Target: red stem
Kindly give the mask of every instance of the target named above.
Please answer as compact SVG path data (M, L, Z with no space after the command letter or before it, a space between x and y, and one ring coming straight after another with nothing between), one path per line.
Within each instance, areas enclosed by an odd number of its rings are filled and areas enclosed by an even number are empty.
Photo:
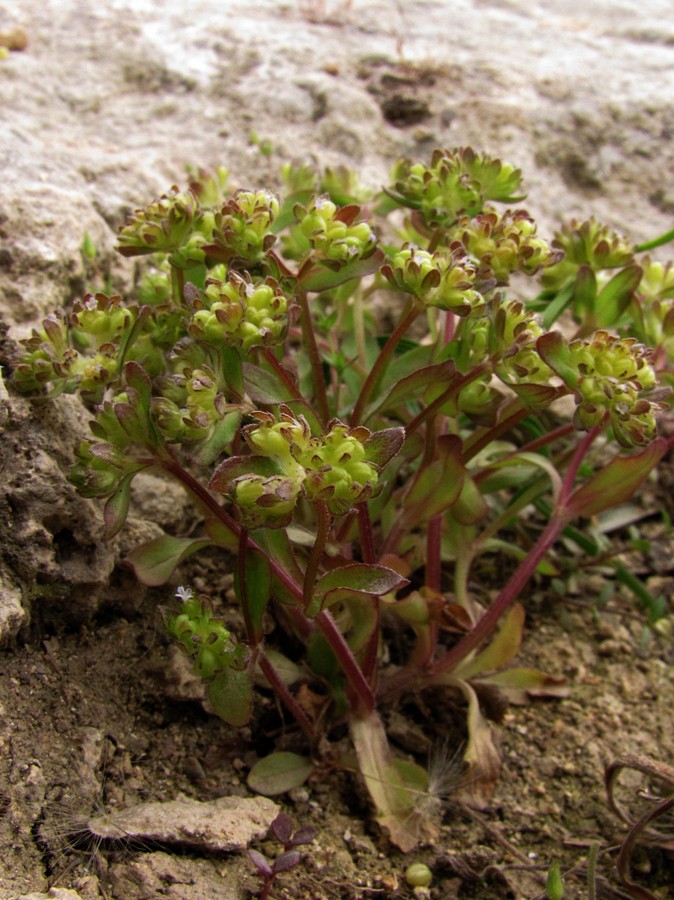
M260 668L274 691L294 717L310 742L314 742L316 735L314 727L304 711L297 702L285 683L281 678L275 668L263 651L258 657Z
M343 635L329 611L325 608L316 617L315 621L328 641L340 664L346 676L350 690L350 704L354 713L363 710L369 713L375 709L375 700L374 693Z

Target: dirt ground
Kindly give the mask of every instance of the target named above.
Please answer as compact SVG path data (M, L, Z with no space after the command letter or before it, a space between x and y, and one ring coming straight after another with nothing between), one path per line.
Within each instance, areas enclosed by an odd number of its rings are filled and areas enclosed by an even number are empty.
M274 187L279 166L288 159L355 166L366 184L381 185L398 156L427 157L434 146L475 146L523 167L530 209L548 236L562 217L595 215L641 241L671 229L674 200L674 29L669 0L602 2L491 0L351 0L251 0L247 2L131 0L0 1L0 33L25 31L27 46L1 59L0 314L8 332L0 356L9 366L15 342L49 310L82 294L88 282L80 250L85 231L96 244L100 269L121 292L133 279L133 268L113 253L116 229L132 209L184 179L184 165L228 166L234 186ZM77 434L85 433L87 416L73 398L39 409L3 390L1 399L0 676L0 900L41 897L128 900L255 897L260 885L245 850L249 837L225 854L176 840L99 841L90 824L147 801L249 797L245 773L284 733L275 705L262 697L253 728L236 731L202 710L198 690L181 669L163 632L159 609L170 602L175 585L146 590L119 563L131 546L162 533L183 534L194 523L182 495L150 476L139 480L130 521L118 539L103 542L100 509L76 495L66 478ZM504 769L489 809L471 816L445 796L434 798L442 819L441 838L406 858L392 848L374 825L357 779L348 771L324 775L278 801L296 825L314 825L318 834L301 867L278 878L272 896L302 898L412 897L403 873L411 860L428 863L434 875L429 896L440 898L544 898L546 872L556 859L565 873L566 898L587 897L583 863L593 842L600 844L598 897L622 897L613 862L625 829L606 805L604 765L628 752L674 761L672 639L648 630L635 600L599 569L580 569L561 593L543 579L526 592L527 632L521 660L570 680L570 697L510 709L497 729ZM674 574L673 534L662 523L661 511L674 515L670 459L640 496L650 547L630 551L627 531L614 533L633 571L670 601ZM462 742L461 717L448 696L385 711L392 741L402 755L414 746L441 767ZM643 848L635 855L634 874L661 898L674 896L674 859L658 848ZM222 597L229 586L226 560L207 553L177 577ZM415 730L429 715L446 723L446 735L434 748L420 746ZM256 839L252 845L274 856L275 844Z

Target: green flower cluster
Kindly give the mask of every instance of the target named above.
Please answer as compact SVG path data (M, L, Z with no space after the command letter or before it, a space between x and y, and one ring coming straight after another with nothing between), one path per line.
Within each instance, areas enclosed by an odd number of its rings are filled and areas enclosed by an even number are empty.
M172 253L181 249L191 236L199 208L198 200L192 191L181 192L174 186L169 192L142 209L137 209L128 224L121 229L118 238L118 250L125 256L134 256L152 253Z
M589 339L572 341L561 353L558 346L552 356L543 353L550 365L574 392L577 404L574 419L575 426L582 430L589 430L608 421L619 444L628 447L646 444L656 436L655 412L666 407L660 400L661 393L656 390L657 382L651 363L651 351L633 338L621 338L600 329Z
M63 392L70 393L79 390L87 402L101 402L106 388L118 377L117 347L115 343L123 333L129 330L133 322L133 315L120 307L120 298L108 298L98 294L96 299L89 295L73 314L71 321L77 328L76 332L64 317L53 313L44 320L40 329L33 329L31 337L22 342L26 351L15 367L14 382L22 393L36 393L52 398ZM86 355L77 352L72 343L93 351ZM106 302L112 306L111 312L103 309Z
M395 167L392 174L393 186L386 192L400 205L419 210L426 225L430 227L451 227L460 215L475 216L483 210L485 204L491 201L510 203L522 199L518 195L521 188L521 171L496 159L476 153L468 147L453 151L437 149L433 154L429 165L402 160Z
M473 218L464 215L452 229L452 247L457 242L483 267L488 267L499 285L507 285L512 273L520 271L528 275L536 273L540 268L550 266L560 261L563 255L562 250L552 250L547 242L537 236L535 222L525 210L508 210L502 214L492 210L485 211Z
M222 418L226 410L225 398L212 368L205 366L203 368L184 371L165 378L162 382L163 391L162 396L153 398L152 405L158 428L169 442L193 442L206 439L211 433L213 428Z
M505 381L527 381L537 383L547 383L552 376L552 371L539 355L536 346L536 341L543 332L535 316L526 310L523 304L518 301L506 301L490 310L493 316L493 325L490 329L490 352L500 358L499 376Z
M365 427L350 428L338 420L331 421L327 433L318 437L312 436L308 423L302 415L296 416L286 405L280 404L278 421L271 413L257 411L251 414L257 421L243 429L245 439L255 456L233 458L223 462L210 487L228 494L236 506L243 522L250 528L269 527L282 527L288 524L301 493L312 501L323 500L333 515L342 515L355 505L376 495L381 489L377 465L369 457L367 443L372 433Z
M298 204L294 210L301 234L319 254L322 260L340 265L369 257L376 251L377 237L367 223L355 221L360 211L359 207L351 205L339 208L326 194L315 198L307 208Z
M363 426L351 429L335 419L331 424L328 433L320 438L312 438L307 448L300 456L299 461L306 473L304 492L312 500L323 500L334 515L342 515L357 504L369 499L380 492L377 469L367 458L365 443L370 436L369 430Z
M564 252L563 258L553 266L546 268L541 277L542 287L548 291L558 291L573 280L581 266L587 265L595 272L623 267L634 261L634 250L631 244L623 235L593 219L581 223L573 220L556 233L552 246Z
M203 680L211 680L220 672L235 665L241 653L233 641L231 634L222 622L214 617L207 603L194 597L190 588L179 587L175 596L183 602L180 614L165 614L165 623L169 636L175 640L186 654L193 658L195 671Z
M225 281L215 278L209 278L206 283L206 289L195 302L196 310L192 316L188 331L192 336L217 347L225 343L234 344L246 352L255 346L273 346L283 341L287 330L290 303L277 282L269 276L263 282L255 284L250 277L243 277L232 270Z
M670 359L674 357L674 268L671 263L664 264L647 257L641 261L642 277L637 293L641 339L649 346L657 349L657 353Z
M253 266L261 261L277 240L272 232L273 223L279 213L279 201L275 194L266 190L253 191L239 190L214 216L212 234L213 246L208 249L219 261L228 263L234 260Z
M484 297L475 287L480 274L473 262L460 252L450 252L445 249L431 253L407 242L381 270L384 277L398 289L414 296L427 306L449 310L461 316L484 304Z

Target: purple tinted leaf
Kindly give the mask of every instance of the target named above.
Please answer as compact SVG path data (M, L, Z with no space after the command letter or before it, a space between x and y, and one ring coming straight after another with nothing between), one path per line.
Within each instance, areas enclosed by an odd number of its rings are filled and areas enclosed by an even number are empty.
M444 511L452 506L460 496L466 474L466 470L461 460L462 454L462 442L454 436L442 436L437 443L437 457L429 464L420 467L404 500L405 523L407 528L413 527Z
M285 845L290 841L292 834L292 822L289 816L284 813L280 813L271 824L271 830L277 840L281 843Z
M297 846L307 844L312 842L316 836L316 829L312 826L304 826L299 828L292 837L291 846Z
M383 595L404 586L410 582L391 569L380 565L354 563L330 571L321 577L315 586L314 599L317 600L333 590L345 590L379 596Z
M615 458L587 482L573 492L566 506L566 513L569 519L578 516L591 517L629 500L669 448L669 441L664 438L658 438L650 443L642 452L631 456Z
M253 849L249 849L248 853L251 860L257 869L259 873L268 878L272 877L274 873L270 861L261 853Z
M290 850L279 855L274 861L272 868L273 874L278 874L289 870L297 866L301 860L301 856L299 852L295 850Z
M266 477L277 474L279 470L276 464L269 458L256 455L236 456L226 459L217 467L210 480L208 486L212 490L221 493L226 493L229 489L233 480L243 475L255 475Z
M105 505L103 514L104 522L104 530L106 539L110 539L120 531L126 520L130 503L130 497L131 483L136 473L135 471L121 479L115 492L108 500Z
M376 403L368 413L368 417L376 411L391 409L401 403L413 399L419 399L423 391L427 386L432 385L441 393L449 386L456 373L456 366L453 360L448 360L443 362L423 367L402 378L393 385L386 396L380 401Z
M396 427L375 432L366 440L364 444L367 460L378 467L382 467L388 463L399 451L405 439L405 431L403 427Z

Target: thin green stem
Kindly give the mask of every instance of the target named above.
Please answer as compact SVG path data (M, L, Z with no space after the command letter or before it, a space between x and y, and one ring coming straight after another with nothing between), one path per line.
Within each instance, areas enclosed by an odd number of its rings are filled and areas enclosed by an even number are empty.
M634 248L635 252L639 253L659 247L673 240L674 240L674 229L673 229L656 238L638 245Z
M254 627L250 612L247 588L246 557L249 544L249 536L248 529L242 526L239 535L239 544L237 558L238 580L238 599L242 610L249 647L254 648L260 643L261 636Z
M179 308L183 305L184 290L185 284L184 271L179 267L171 265L172 298L175 306Z
M361 290L356 290L353 299L353 318L354 334L358 359L360 365L365 371L367 368L367 359L363 296Z
M373 393L386 370L393 354L400 341L421 311L421 307L410 297L407 303L401 319L379 354L363 385L353 410L350 422L353 427L360 423L364 414L367 405Z
M314 505L317 527L315 541L308 559L304 577L303 594L303 604L306 613L311 616L314 609L314 590L332 522L332 517L324 501L317 500Z
M306 291L298 287L296 296L301 312L301 325L304 344L309 357L313 378L313 383L318 411L325 427L330 418L325 379L322 360L317 342Z

